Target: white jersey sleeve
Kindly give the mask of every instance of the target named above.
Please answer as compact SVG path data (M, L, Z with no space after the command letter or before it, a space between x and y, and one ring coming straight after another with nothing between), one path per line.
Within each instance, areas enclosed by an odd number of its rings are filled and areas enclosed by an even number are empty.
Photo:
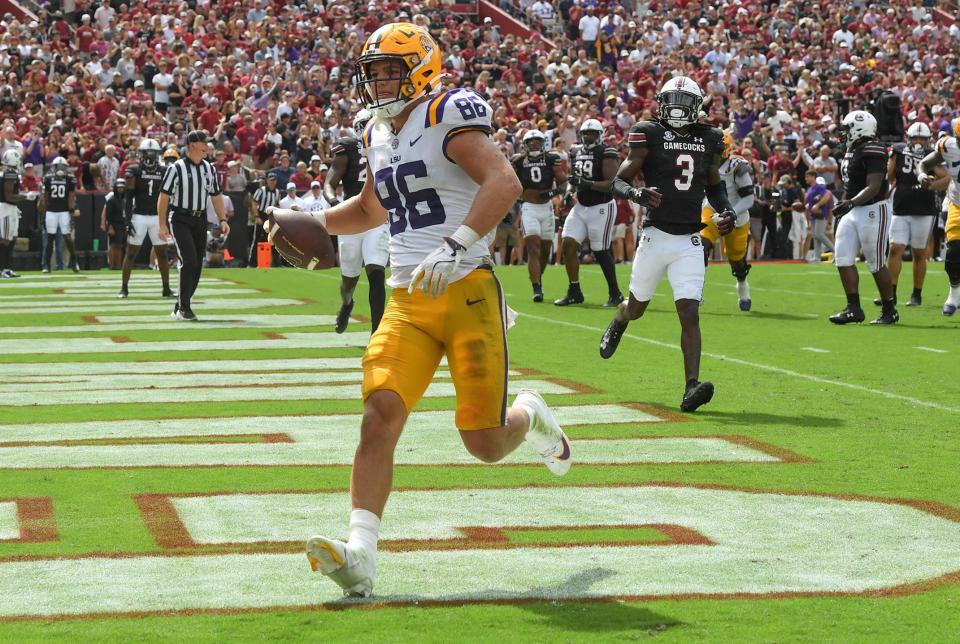
M944 160L945 167L951 178L947 194L948 200L956 206L960 206L960 147L957 137L951 136L944 136L936 143L936 149Z
M443 238L451 236L467 217L480 186L449 157L448 146L455 136L476 130L488 135L492 130L492 109L482 97L471 89L459 88L436 94L416 106L400 131L396 133L384 122L374 118L363 133L361 146L368 163L368 180L373 181L375 193L388 215L390 241L391 287L405 286L417 265L443 242ZM461 278L488 260L488 250L484 244L478 243L469 248L454 279ZM489 231L477 231L482 235Z
M728 161L726 173L724 173L724 180L726 184L728 195L728 199L737 215L737 226L743 225L749 221L749 209L754 203L754 189L751 164L741 156L734 156Z

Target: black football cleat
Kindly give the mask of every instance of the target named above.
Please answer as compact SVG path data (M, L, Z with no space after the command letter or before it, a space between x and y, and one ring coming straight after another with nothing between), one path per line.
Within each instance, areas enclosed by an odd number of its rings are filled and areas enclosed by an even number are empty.
M336 317L336 324L335 329L336 333L340 334L344 333L347 328L354 305L354 301L352 299L349 304L342 305Z
M835 324L842 325L852 323L862 323L865 319L865 315L862 309L859 308L853 309L849 306L843 310L829 317L830 322Z
M584 297L581 290L578 285L575 287L571 285L568 289L567 293L565 297L554 301L555 306L567 306L573 304L579 304L584 302Z
M197 317L190 308L186 308L178 310L178 319L184 321L189 321L193 322L198 321Z
M870 324L875 325L889 325L897 323L899 320L899 314L895 308L893 311L883 313L877 318L871 321Z
M600 354L602 358L608 359L614 354L625 331L629 322L621 322L614 316L604 333L600 342Z
M543 290L541 285L536 285L532 287L534 292L533 297L533 302L543 302L544 298Z
M117 296L118 299L124 299L128 298L128 291L127 287L122 287Z
M683 412L691 412L710 401L714 393L714 385L710 382L696 382L686 388L680 407Z
M162 292L162 297L167 298L177 297L177 295L169 288L164 288Z
M624 300L622 293L618 293L614 296L611 296L608 300L603 306L606 308L614 308L619 306Z
M874 298L873 303L877 306L882 306L882 299L880 298Z
M921 306L922 302L921 296L912 295L908 301L907 300L906 306L910 307Z

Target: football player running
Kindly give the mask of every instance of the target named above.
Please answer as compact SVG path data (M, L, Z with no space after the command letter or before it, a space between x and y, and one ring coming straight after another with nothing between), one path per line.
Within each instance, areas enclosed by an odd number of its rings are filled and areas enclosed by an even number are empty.
M127 168L125 180L126 211L129 215L129 231L122 271L122 288L116 297L123 299L128 297L128 284L135 260L144 241L148 234L155 250L162 283L162 297L175 297L169 285L169 265L166 247L169 241L160 237L157 207L164 170L160 165L161 145L153 139L145 138L140 143L138 151L138 163Z
M859 276L856 266L857 255L862 251L880 294L883 313L870 324L894 324L899 320L890 274L885 264L890 213L887 198L887 152L885 146L877 140L877 122L874 116L866 111L856 110L847 114L841 121L841 130L847 149L841 165L841 177L844 183L844 197L833 210L837 221L834 259L847 299L847 306L840 312L830 316L829 320L835 324L861 323L866 319L858 298Z
M335 332L342 333L346 330L354 304L353 296L363 265L369 285L368 299L371 313L372 332L376 331L383 315L385 303L385 267L388 261L388 247L390 232L386 222L379 226L356 235L339 235L338 242L341 276L340 292L342 303L336 317ZM340 203L336 190L340 184L343 189L343 201L359 194L363 188L366 172L365 158L361 155L359 138L373 115L370 110L362 109L354 116L353 127L356 136L343 137L336 142L333 148L334 159L325 180L323 194L329 204L334 205Z
M953 120L953 135L942 137L937 143L933 152L922 160L920 182L929 189L938 189L937 185L938 181L933 173L945 165L949 186L947 193L948 211L945 229L946 241L946 249L944 263L950 286L949 293L942 310L944 315L952 317L960 306L960 117Z
M617 150L603 143L604 128L597 119L587 119L579 129L580 143L572 148L569 154L571 172L568 182L569 194L576 194L576 202L564 222L562 236L564 262L570 283L566 296L553 302L559 306L583 303L584 298L579 281L579 253L582 242L587 239L608 285L608 300L604 306L616 306L624 300L616 279L614 259L610 250L616 214L616 207L611 188L620 160Z
M70 254L73 272L80 272L72 231L71 217L80 217L80 212L76 205L76 182L69 172L69 167L65 158L58 156L52 162L50 175L44 178L42 196L37 210L44 215L45 231L44 256L42 260L42 272L46 273L50 272L57 235L61 235L67 250Z
M552 197L563 193L566 175L561 166L561 158L558 154L545 151L546 137L540 130L532 129L523 136L522 143L524 151L512 159L512 164L523 189L521 196L521 227L528 253L528 270L533 289L533 302L543 302L542 275L549 263L550 251L555 233L555 218Z
M723 131L723 162L719 169L728 199L736 215L734 229L723 236L724 246L733 275L736 279L739 307L741 311L749 311L752 304L747 276L751 267L746 258L747 245L749 238L750 209L754 202L754 188L751 164L741 156L734 154L734 141L730 132ZM716 212L705 199L700 217L704 228L701 232L705 262L708 262L713 249L721 237L714 219Z
M425 392L444 354L457 392L456 423L466 450L483 462L497 462L527 440L554 474L564 474L571 464L569 442L542 398L533 391L521 391L510 408L507 403L507 309L486 245L479 240L497 224L522 192L510 162L487 136L491 130L491 107L471 89L440 91L442 54L427 30L408 22L381 26L367 39L357 63L357 87L363 103L377 115L364 129L361 142L369 167L361 193L316 216L332 234L359 234L390 221L391 295L378 331L372 336L363 359L364 414L351 479L352 508L347 542L315 535L307 543L307 555L312 568L330 577L349 595L370 596L375 583L377 543L381 516L391 489L394 449L410 412Z
M613 192L647 208L632 268L629 300L621 305L600 341L600 357L610 358L616 350L629 322L643 316L665 271L671 285L681 328L681 345L686 383L681 402L682 411L693 411L710 401L715 390L712 383L699 381L701 338L699 323L699 305L702 295L705 271L701 237L701 205L705 195L714 212L719 235L725 235L733 231L737 216L727 197L719 171L724 151L723 133L718 129L698 123L703 96L699 86L689 78L680 76L668 80L657 95L658 118L633 125L628 135L629 155L621 166L613 183ZM632 183L642 170L647 188L635 188Z
M913 285L913 291L906 306L919 306L922 302L922 289L925 277L927 261L926 257L928 241L939 210L935 193L921 184L918 178L921 161L932 152L930 129L924 122L916 122L909 127L907 133L909 143L894 145L888 161L887 172L888 181L894 186L893 199L893 213L890 234L890 248L888 262L894 298L896 302L896 287L902 264L902 257L907 245L911 246ZM881 301L877 299L874 304L881 305Z

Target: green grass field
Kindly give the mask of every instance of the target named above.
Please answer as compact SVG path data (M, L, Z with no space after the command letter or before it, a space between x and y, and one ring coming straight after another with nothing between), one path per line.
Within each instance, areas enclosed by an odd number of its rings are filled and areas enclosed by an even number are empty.
M754 311L740 313L728 267L711 265L701 315L704 353L701 375L718 387L713 402L690 415L678 412L683 385L679 331L666 280L643 319L631 325L614 359L601 361L596 346L610 316L598 267L582 269L587 305L562 309L532 302L525 266L497 270L510 304L521 316L509 335L512 380L542 388L568 428L575 464L567 476L555 479L523 445L510 460L494 466L471 461L452 424L450 380L443 367L398 448L394 492L384 518L376 598L368 602L343 601L335 584L309 570L301 545L310 534L345 535L349 509L349 464L358 434L360 356L369 330L364 282L347 335L332 334L339 274L278 269L206 271L195 307L201 324L169 322L156 273L136 273L129 300L117 302L118 273L37 275L0 282L0 595L0 642L147 640L151 641L598 642L603 641L960 642L960 410L958 321L940 315L947 284L940 266L932 264L921 308L902 308L900 325L835 327L825 318L845 304L835 270L827 265L757 265L750 274ZM544 280L548 301L561 296L567 283L562 267L550 267ZM875 294L871 278L861 269L864 306ZM243 300L245 308L218 308L223 300ZM617 267L625 290L630 267Z

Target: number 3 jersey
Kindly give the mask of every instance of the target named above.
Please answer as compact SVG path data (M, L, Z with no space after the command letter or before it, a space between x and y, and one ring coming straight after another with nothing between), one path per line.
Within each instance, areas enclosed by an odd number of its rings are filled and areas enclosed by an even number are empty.
M646 148L648 152L642 169L646 186L657 189L663 196L661 204L658 208L648 210L643 222L645 226L652 226L671 234L692 234L702 229L701 210L707 183L707 169L724 148L722 132L718 129L699 123L688 127L686 133L682 134L657 120L649 120L633 125L628 134L628 144L630 148Z
M388 213L391 275L389 285L395 288L407 286L416 267L466 220L480 186L448 156L448 145L456 135L470 131L491 132L491 109L484 99L470 89L461 88L439 93L416 105L400 132L394 134L388 122L375 118L364 129L361 144L368 167L367 181L372 181L377 198ZM468 249L452 281L460 279L488 261L488 251L484 243L478 242Z

